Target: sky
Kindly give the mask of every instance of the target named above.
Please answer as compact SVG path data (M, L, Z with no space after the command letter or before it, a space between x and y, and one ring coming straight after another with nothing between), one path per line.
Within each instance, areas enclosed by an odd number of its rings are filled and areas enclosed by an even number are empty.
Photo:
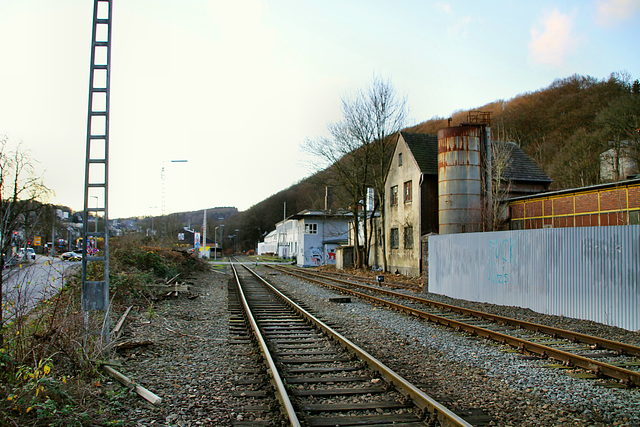
M555 80L577 74L605 79L613 72L626 72L634 80L640 77L640 0L435 1L421 0L113 0L110 97L109 218L120 218L167 213L233 205L242 211L312 174L301 143L326 135L328 124L339 121L341 100L369 87L375 75L391 82L399 96L407 98L410 125L490 103L547 87ZM83 197L93 2L89 0L0 0L0 139L27 149L46 185L56 193L48 201L82 211Z

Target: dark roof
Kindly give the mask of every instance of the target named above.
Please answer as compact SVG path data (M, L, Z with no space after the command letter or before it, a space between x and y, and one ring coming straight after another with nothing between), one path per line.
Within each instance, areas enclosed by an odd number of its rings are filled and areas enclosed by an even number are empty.
M188 228L183 228L180 232L184 234L184 240L188 243L192 245L194 244L194 238L195 230L187 229ZM207 245L212 245L216 242L210 238L208 235L206 241ZM200 237L202 238L202 233Z
M503 175L506 180L515 181L535 181L552 183L554 181L536 164L534 160L523 151L519 146L514 143L493 141L494 147L509 149L511 153L509 162Z
M438 175L438 139L436 135L401 132L402 137L406 142L421 170L423 174Z
M500 142L494 141L493 144L497 147L505 147L511 150L510 161L503 176L508 180L553 182L532 159L520 147L513 143L507 142ZM422 172L429 175L438 175L438 139L436 135L400 132L417 162Z
M338 209L338 210L307 209L306 209L301 211L286 218L287 219L298 219L327 218L342 218L352 216L352 214L350 211Z

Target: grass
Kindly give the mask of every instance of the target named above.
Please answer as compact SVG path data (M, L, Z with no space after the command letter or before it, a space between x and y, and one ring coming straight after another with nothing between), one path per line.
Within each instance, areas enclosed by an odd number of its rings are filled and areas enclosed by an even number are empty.
M63 288L52 298L41 301L33 311L18 313L13 321L2 326L3 343L0 349L0 426L46 426L123 425L122 415L118 408L127 391L119 386L105 387L97 362L110 357L111 348L105 344L100 334L87 334L85 320L80 307L81 282L79 273L67 279ZM110 239L110 267L111 323L118 320L114 313L122 312L127 305L138 305L149 318L156 314L146 285L167 280L177 274L206 270L207 263L175 248L152 245L150 241L134 236ZM89 330L100 331L103 319L103 312L92 313L88 316Z

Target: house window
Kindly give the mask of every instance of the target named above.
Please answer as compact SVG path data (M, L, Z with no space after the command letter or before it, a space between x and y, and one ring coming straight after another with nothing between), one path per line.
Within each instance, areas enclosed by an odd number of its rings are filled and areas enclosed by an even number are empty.
M399 246L399 229L397 228L391 228L390 233L390 247L393 249L397 249Z
M405 203L413 201L412 200L412 181L408 181L404 183L404 201Z
M390 205L393 206L397 206L398 202L398 186L395 186L391 187L390 201Z
M318 233L317 226L319 224L315 223L307 223L309 224L305 224L305 234L316 234Z
M403 164L403 160L402 153L399 153L398 156L398 166L402 166Z
M404 227L404 248L407 249L412 249L413 247L413 227L411 226L407 226L409 227Z

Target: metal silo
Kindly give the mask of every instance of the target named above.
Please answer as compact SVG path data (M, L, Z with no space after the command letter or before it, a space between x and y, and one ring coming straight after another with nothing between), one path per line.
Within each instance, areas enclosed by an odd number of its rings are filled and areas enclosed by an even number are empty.
M446 234L483 231L484 209L484 161L487 150L487 130L484 126L474 125L467 125L441 129L438 133L438 190L439 212L439 234Z

